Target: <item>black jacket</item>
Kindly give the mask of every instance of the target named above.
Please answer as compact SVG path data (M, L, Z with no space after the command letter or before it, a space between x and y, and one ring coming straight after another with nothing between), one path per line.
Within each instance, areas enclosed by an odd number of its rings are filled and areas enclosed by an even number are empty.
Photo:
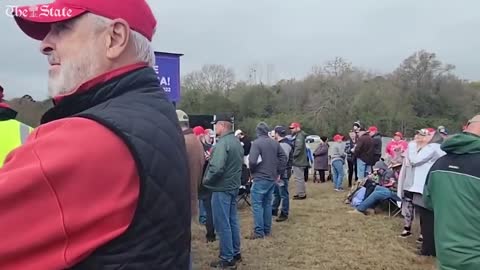
M188 167L184 138L178 123L174 107L167 99L160 86L155 71L151 68L145 67L127 73L95 86L87 91L65 97L42 117L42 124L68 117L82 117L94 120L112 131L128 146L135 161L140 179L140 191L137 209L131 224L125 233L112 241L99 248L71 269L106 270L120 269L125 270L137 270L150 269L169 270L174 269L185 270L189 269L191 228L190 189ZM94 186L91 192L95 192Z

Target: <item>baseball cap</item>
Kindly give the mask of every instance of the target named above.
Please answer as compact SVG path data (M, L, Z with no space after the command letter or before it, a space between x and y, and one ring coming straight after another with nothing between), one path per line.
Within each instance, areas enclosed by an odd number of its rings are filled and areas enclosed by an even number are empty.
M189 118L187 114L184 111L180 110L176 110L177 117L179 122L189 122Z
M194 134L194 135L198 136L205 135L205 130L204 128L200 126L197 126L192 129L192 130Z
M157 22L149 6L145 0L56 0L48 4L43 4L15 7L13 10L13 15L18 25L24 33L36 40L43 40L50 31L50 25L54 23L70 20L88 12L111 19L123 19L129 24L130 28L141 34L151 41L154 34Z
M379 129L375 126L370 126L368 129L369 132L377 132L378 130Z
M448 135L448 130L443 126L439 126L437 129L439 133L443 134L444 135Z
M344 137L342 135L338 134L336 134L333 138L334 141L339 142L337 141L342 141Z
M219 113L221 114L217 114L215 120L211 123L214 124L215 124L219 122L228 122L232 123L234 122L234 118L231 114L225 113Z
M300 123L296 122L294 122L290 124L289 129L301 128L301 127Z
M236 130L234 134L235 136L239 136L239 135L243 134L243 131L239 129L237 130Z
M395 132L394 136L400 136L398 137L403 138L403 134L400 132Z
M418 130L416 132L417 135L423 136L427 136L431 134L431 129L425 128Z
M282 137L285 137L287 134L287 129L283 126L276 126L274 129L275 133Z

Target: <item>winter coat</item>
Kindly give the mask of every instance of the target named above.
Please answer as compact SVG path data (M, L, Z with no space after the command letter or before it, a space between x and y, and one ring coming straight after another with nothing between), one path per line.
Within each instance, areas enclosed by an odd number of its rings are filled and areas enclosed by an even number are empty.
M322 170L327 171L328 169L328 158L329 144L327 143L321 143L317 148L314 153L314 169L317 170Z
M306 143L305 141L307 136L305 132L301 131L295 135L294 153L293 156L293 166L297 167L301 167L305 168L310 166L307 155Z
M475 270L480 269L480 225L480 210L478 206L480 195L480 171L477 167L480 163L480 136L468 133L461 133L445 141L441 148L448 154L440 159L432 166L425 188L423 197L427 208L432 209L435 214L434 226L435 240L439 270Z
M412 187L406 190L416 193L423 194L425 184L429 171L432 166L438 159L446 154L440 147L440 144L436 143L430 143L425 146L418 151L414 148L409 148L408 151L409 161L414 171L414 178Z

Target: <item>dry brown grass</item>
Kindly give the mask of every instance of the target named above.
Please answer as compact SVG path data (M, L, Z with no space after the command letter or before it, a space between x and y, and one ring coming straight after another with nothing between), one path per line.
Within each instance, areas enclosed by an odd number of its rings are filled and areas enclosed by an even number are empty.
M307 188L309 199L302 201L291 201L291 212L289 221L282 223L273 223L273 236L264 240L245 240L244 236L250 234L252 227L252 217L249 207L244 208L240 211L243 264L237 269L259 270L280 269L285 270L294 269L343 270L347 269L356 270L434 270L434 260L429 258L423 258L414 254L416 249L415 236L406 240L398 237L402 229L402 218L389 218L384 212L373 216L366 216L347 213L352 208L342 203L345 193L335 193L330 182L323 184L314 184L309 182ZM205 244L204 228L196 224L193 227L193 251L194 265L193 269L198 270L209 269L208 264L218 256L218 241L211 244Z

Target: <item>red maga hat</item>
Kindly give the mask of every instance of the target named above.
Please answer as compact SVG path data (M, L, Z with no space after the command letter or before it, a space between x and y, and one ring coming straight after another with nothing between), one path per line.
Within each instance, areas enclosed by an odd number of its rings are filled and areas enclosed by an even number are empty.
M50 25L54 23L70 20L88 12L111 19L116 19L120 18L126 21L131 29L137 31L151 41L154 34L157 22L150 8L145 0L57 0L48 4L43 4L15 7L11 9L12 14L22 31L32 38L38 40L43 40L50 31Z

